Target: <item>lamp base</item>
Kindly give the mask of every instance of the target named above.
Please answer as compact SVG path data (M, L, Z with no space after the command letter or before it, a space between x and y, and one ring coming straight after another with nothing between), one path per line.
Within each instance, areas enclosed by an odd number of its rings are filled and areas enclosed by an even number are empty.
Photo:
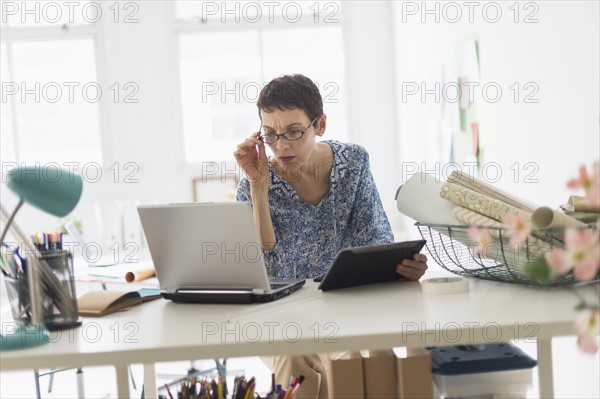
M47 328L43 325L35 325L19 326L15 331L10 334L4 335L0 335L0 351L23 349L42 345L50 342L50 334Z

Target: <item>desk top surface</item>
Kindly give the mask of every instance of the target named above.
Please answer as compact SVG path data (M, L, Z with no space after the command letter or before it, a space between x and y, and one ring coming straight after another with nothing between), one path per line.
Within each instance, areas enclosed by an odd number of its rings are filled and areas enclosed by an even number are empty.
M83 326L76 329L52 333L51 343L34 348L0 353L2 370L38 367L142 363L256 355L294 354L344 350L383 349L400 346L428 346L494 342L541 338L573 334L572 324L576 314L574 307L579 303L576 293L569 289L542 289L471 279L469 293L446 295L423 294L420 282L399 282L357 287L323 293L317 289L317 283L309 281L304 288L289 296L267 304L236 305L177 304L161 299L146 303L126 311L99 318L84 318ZM3 333L13 325L12 321L3 320ZM578 290L585 295L594 290L583 287Z

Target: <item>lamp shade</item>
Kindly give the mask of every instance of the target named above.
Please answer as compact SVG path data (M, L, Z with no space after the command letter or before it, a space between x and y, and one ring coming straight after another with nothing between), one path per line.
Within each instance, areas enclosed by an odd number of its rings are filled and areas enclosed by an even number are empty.
M59 217L65 216L73 210L79 201L82 192L83 184L82 177L76 173L52 166L36 166L32 167L22 167L12 170L7 173L7 185L9 189L19 196L21 200L41 210Z

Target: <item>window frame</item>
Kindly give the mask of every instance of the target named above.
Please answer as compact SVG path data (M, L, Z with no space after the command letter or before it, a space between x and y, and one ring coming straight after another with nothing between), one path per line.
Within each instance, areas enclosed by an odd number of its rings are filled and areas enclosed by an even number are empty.
M102 38L101 29L99 23L75 24L67 23L48 26L13 26L3 23L0 29L2 33L0 43L6 46L8 80L2 79L4 81L12 81L14 74L14 66L11 54L12 45L16 43L30 42L61 41L84 39L88 39L92 41L94 56L94 65L96 73L96 82L102 86L105 81L106 72L103 68L103 63L99 62L104 55L102 51ZM107 139L104 133L107 118L104 95L98 102L98 110L100 153L99 164L104 168L107 164L107 155L105 150L107 146ZM20 165L25 163L22 159L21 150L19 145L18 114L14 99L9 99L6 105L10 107L10 116L12 120L12 140L14 156L14 162Z
M206 162L213 164L217 161L227 173L237 168L234 160L230 159L205 159L197 161L190 161L186 160L185 148L186 142L185 138L181 80L179 41L180 34L249 31L247 30L258 31L259 41L261 79L266 82L263 62L264 56L262 35L265 30L279 30L315 27L330 28L331 24L321 22L315 23L313 19L302 18L296 24L285 21L281 14L276 14L273 21L269 22L268 18L263 17L257 23L238 23L234 21L222 22L218 20L203 22L201 16L186 18L177 18L177 1L173 1L168 8L167 16L171 37L170 44L172 48L170 52L173 56L171 65L173 90L173 99L176 109L175 121L177 134L175 139L177 148L177 159L181 160L180 165L181 169L204 173L203 166ZM342 48L345 56L347 45L345 41L346 29L346 19L344 15L342 2L338 2L340 7L335 17L338 20L335 25L340 27L342 35ZM349 121L347 111L344 116L348 125ZM348 73L345 67L344 72L346 82ZM347 97L340 100L346 102ZM335 3L332 1L324 3Z

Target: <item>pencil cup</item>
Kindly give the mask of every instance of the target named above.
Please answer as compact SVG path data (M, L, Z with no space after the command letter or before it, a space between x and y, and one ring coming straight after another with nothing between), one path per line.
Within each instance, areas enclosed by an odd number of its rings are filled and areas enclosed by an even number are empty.
M27 263L38 261L38 271L41 284L41 294L36 300L41 302L41 307L44 323L49 330L57 330L74 327L81 324L77 307L72 258L71 252L64 250L47 251L39 258L29 257ZM17 278L5 276L5 280L12 313L15 321L26 325L31 324L32 316L29 287L26 274L22 274Z
M16 322L27 325L31 324L31 318L30 295L27 277L24 275L19 276L21 277L16 278L5 276L5 283L13 317Z

